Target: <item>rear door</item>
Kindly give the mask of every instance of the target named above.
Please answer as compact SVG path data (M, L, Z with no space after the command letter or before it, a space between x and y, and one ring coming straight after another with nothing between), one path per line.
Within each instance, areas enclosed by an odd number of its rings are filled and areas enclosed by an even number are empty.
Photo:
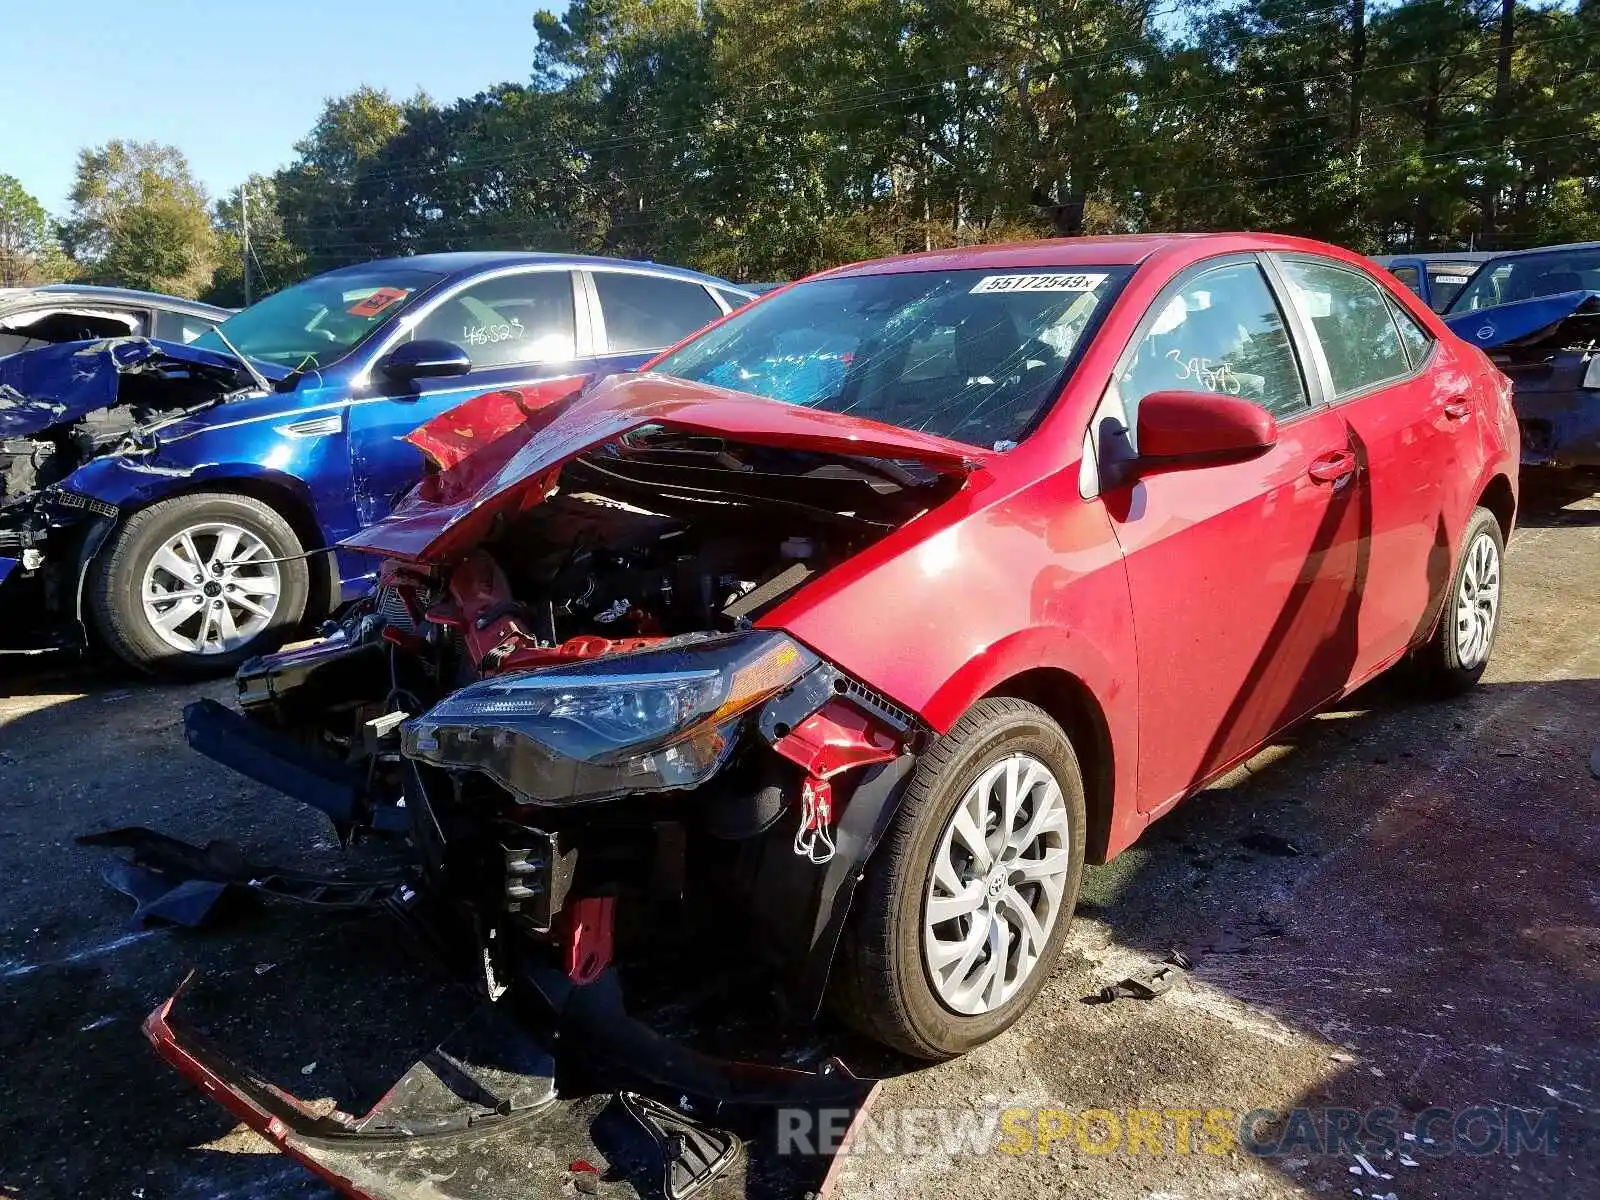
M1297 318L1282 307L1255 255L1208 261L1179 277L1156 302L1126 352L1094 427L1135 429L1140 399L1159 390L1204 390L1241 396L1265 407L1279 421L1279 442L1264 455L1246 462L1148 473L1100 491L1127 565L1139 658L1139 807L1147 811L1187 792L1338 691L1351 665L1349 594L1361 495L1344 421L1323 404L1317 377L1305 368L1291 334Z
M584 272L595 331L599 371L606 373L634 370L656 354L731 311L729 301L713 289L694 281L640 270L597 268Z
M1452 356L1367 272L1317 257L1282 255L1275 260L1295 304L1315 335L1314 353L1336 410L1347 423L1370 503L1369 527L1359 546L1355 569L1359 649L1350 680L1361 680L1394 659L1425 632L1449 574L1454 537L1464 521L1466 479L1477 477L1458 461L1464 446L1469 454L1478 443L1466 434L1473 418L1472 380L1453 363Z
M457 286L431 302L404 339L439 339L465 349L473 367L465 376L419 380L405 387L393 387L375 368L371 385L381 396L349 407L351 467L358 520L363 528L386 515L395 499L419 479L424 463L421 453L402 439L419 425L471 397L500 388L516 387L563 375L593 373L597 368L586 308L580 306L576 274L568 268L501 271Z

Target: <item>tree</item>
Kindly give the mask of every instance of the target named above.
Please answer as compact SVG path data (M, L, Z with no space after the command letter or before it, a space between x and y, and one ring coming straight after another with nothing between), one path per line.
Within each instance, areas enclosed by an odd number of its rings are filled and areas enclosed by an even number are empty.
M244 272L246 268L245 209L244 197L248 194L248 256L251 286L250 297L253 301L300 280L306 274L303 254L285 235L283 219L279 211L276 180L270 176L254 174L214 205L213 219L217 248L217 267L202 297L208 302L231 307L242 306L246 299Z
M70 194L71 213L60 229L65 247L88 279L191 297L198 295L211 276L214 240L204 191L191 175L185 156L175 148L154 143L117 140L79 153L75 186Z
M54 238L46 212L36 199L24 189L14 176L0 174L0 286L28 286L65 278L70 274L71 266L62 254Z
M1591 99L1600 81L1600 0L1076 0L573 0L561 13L536 13L531 77L445 106L365 88L329 102L290 166L275 177L284 238L313 270L380 255L479 247L592 251L686 263L742 280L794 276L855 258L1010 238L1185 229L1251 228L1309 234L1365 251L1462 247L1491 229L1503 246L1600 236L1600 122Z
M296 160L275 176L278 205L286 238L302 251L311 270L318 271L394 252L385 229L390 223L367 194L368 173L388 145L405 127L406 109L383 90L365 85L344 96L329 99L310 133L295 146ZM419 96L412 104L426 107L426 97Z

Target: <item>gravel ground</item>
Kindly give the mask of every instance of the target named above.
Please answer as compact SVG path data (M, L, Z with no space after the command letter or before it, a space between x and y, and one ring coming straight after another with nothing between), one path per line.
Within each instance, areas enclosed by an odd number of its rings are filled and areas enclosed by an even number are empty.
M925 1197L983 1194L1102 1197L1494 1197L1600 1195L1600 790L1589 761L1600 745L1600 501L1570 492L1531 489L1508 563L1505 621L1490 674L1468 698L1419 705L1397 683L1381 682L1313 721L1165 819L1117 863L1090 871L1070 946L1037 1006L1011 1034L954 1063L889 1077L859 1142L840 1158L838 1194ZM321 819L194 756L181 743L181 707L198 694L226 699L232 686L167 687L82 669L0 671L0 1198L317 1198L327 1194L174 1076L144 1046L137 1023L192 967L257 1001L241 1017L272 1015L268 1028L310 1022L311 1035L275 1047L304 1059L303 1094L355 1096L372 1082L335 1066L321 1043L333 1027L382 1028L389 1000L368 984L390 953L362 922L335 923L309 939L339 966L306 979L281 966L305 951L304 922L267 917L211 934L129 933L127 902L99 882L100 855L73 846L77 832L141 823L198 841L225 835L263 860L334 869L345 859ZM1418 1139L1362 1155L1302 1139L1275 1156L1251 1155L1197 1121L1185 1154L1171 1112L1227 1110L1216 1130L1257 1109L1261 1141L1275 1143L1291 1110L1308 1108L1313 1129L1326 1130L1327 1110L1393 1109L1397 1132L1430 1107L1554 1118L1553 1152L1465 1154L1441 1117ZM1196 966L1159 1000L1083 1001L1174 947ZM1133 1109L1154 1112L1161 1130L1134 1153L1125 1138L1093 1152ZM1074 1115L1107 1109L1080 1129ZM1041 1147L1040 1121L1058 1140Z

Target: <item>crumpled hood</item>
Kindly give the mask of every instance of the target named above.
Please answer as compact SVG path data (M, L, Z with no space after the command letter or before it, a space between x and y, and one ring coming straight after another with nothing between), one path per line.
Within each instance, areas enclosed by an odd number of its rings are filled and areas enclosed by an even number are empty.
M0 437L26 437L58 424L74 421L117 402L119 377L126 373L148 373L210 377L226 391L239 386L242 372L234 356L179 343L136 337L128 337L57 344L0 357ZM258 364L264 375L281 377L288 372Z
M1561 323L1575 316L1600 316L1600 292L1580 290L1560 294L1512 302L1444 318L1446 325L1459 337L1483 350L1529 341L1541 340L1552 335Z
M588 387L583 377L551 380L522 391L487 393L420 427L408 438L446 468L424 479L386 519L341 542L344 549L420 562L447 562L482 539L496 515L540 504L549 493L561 466L589 450L647 426L755 444L829 454L916 462L944 474L968 474L993 456L992 452L939 437L836 413L802 407L662 375L613 376ZM484 440L482 449L462 454L461 445Z

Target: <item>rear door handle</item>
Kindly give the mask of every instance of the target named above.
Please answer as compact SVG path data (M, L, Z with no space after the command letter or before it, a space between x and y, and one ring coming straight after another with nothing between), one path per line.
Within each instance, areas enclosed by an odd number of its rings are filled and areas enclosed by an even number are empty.
M1341 486L1355 474L1357 467L1357 459L1353 452L1347 449L1333 452L1323 455L1313 461L1308 471L1311 478L1319 482L1331 483L1336 487Z
M1470 402L1465 399L1455 399L1443 405L1443 411L1446 418L1452 421L1462 421L1470 417L1472 410Z

